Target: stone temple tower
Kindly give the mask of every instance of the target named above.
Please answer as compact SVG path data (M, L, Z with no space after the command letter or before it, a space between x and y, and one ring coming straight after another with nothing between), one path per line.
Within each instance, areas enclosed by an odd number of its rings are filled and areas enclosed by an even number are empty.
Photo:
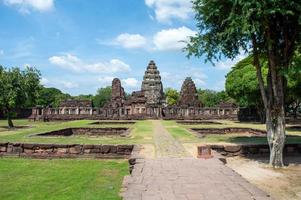
M197 90L195 84L191 78L192 77L187 77L183 83L181 88L180 97L178 104L179 106L196 107L200 107L201 105L200 101L198 99L198 95Z
M144 75L141 90L143 91L146 98L147 99L146 102L148 105L156 106L157 105L162 105L162 104L164 100L163 87L159 70L158 70L156 65L154 61L151 60L148 65Z

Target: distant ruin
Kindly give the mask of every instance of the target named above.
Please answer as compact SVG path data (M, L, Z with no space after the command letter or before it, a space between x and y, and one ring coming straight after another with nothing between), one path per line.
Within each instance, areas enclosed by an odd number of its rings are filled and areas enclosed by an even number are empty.
M199 100L197 90L193 80L189 77L186 78L181 88L180 98L177 104L173 106L168 106L166 103L163 91L163 85L161 79L160 73L154 61L150 61L144 75L140 91L135 91L127 98L125 97L125 93L120 80L116 77L112 82L112 93L111 100L101 108L92 108L92 101L70 100L62 102L58 108L44 108L36 107L32 109L32 114L30 119L37 120L65 120L88 119L179 119L237 119L238 107L233 104L221 104L217 107L213 108L205 108Z

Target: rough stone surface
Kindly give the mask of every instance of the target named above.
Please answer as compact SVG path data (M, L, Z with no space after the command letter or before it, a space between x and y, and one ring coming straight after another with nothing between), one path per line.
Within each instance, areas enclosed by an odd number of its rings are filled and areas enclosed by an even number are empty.
M124 200L200 200L238 200L271 199L267 194L248 182L231 169L224 165L221 161L216 158L206 159L198 159L189 157L182 145L173 138L161 124L162 123L154 120L154 140L157 152L157 158L153 159L140 159L136 161L131 175L124 178L122 195Z
M189 119L193 120L198 119L237 119L238 108L231 106L211 108L202 108L198 98L197 91L194 83L191 78L186 78L181 89L181 95L179 103L174 106L168 106L166 105L160 73L154 61L150 61L144 75L140 91L133 92L129 97L125 98L125 93L120 80L116 77L112 82L112 96L110 102L106 103L102 108L98 108L92 107L91 101L82 102L76 101L71 101L65 102L58 108L50 108L36 107L32 109L32 114L28 119L50 121L59 120L71 120L92 119L96 120L109 119L113 120L116 119L126 120L131 119L137 120L142 119L175 119L179 120L184 119Z
M212 200L216 199L221 200L242 200L247 199L251 200L256 199L272 199L264 192L248 182L243 178L216 158L208 159L182 158L158 158L156 159L146 159L142 162L136 164L131 176L125 179L123 183L127 186L123 196L124 200L145 200L149 199L184 200Z
M183 83L181 89L180 94L180 98L178 104L180 106L196 107L200 107L201 105L201 104L198 98L198 95L196 87L194 83L190 77L187 77Z
M109 136L107 135L116 136L127 136L129 133L129 129L127 128L118 128L120 127L113 128L107 127L109 128L69 128L53 131L47 132L45 133L37 134L37 136L65 136L78 135L97 136Z
M112 104L113 108L117 108L121 106L122 106L123 103L125 99L125 94L124 89L121 85L121 81L117 78L114 78L112 82L112 89L111 106Z
M141 89L144 93L147 100L147 104L161 104L163 100L164 95L163 92L163 85L162 85L160 73L154 61L150 61L149 65L147 66L147 70L145 71L145 75L144 75Z
M15 155L25 157L48 158L52 158L61 157L65 158L72 157L84 157L105 158L107 157L112 158L128 158L132 151L134 147L133 145L88 145L72 144L68 145L60 144L31 144L23 143L25 144L19 143L0 143L1 151L1 155Z

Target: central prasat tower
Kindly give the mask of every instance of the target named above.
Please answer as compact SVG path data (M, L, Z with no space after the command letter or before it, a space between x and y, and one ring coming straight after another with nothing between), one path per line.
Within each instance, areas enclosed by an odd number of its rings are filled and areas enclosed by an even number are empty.
M163 86L161 80L160 72L159 71L154 61L152 60L151 60L148 65L144 75L142 84L141 89L141 90L144 94L146 98L146 102L148 105L155 106L161 105L164 103L164 99Z

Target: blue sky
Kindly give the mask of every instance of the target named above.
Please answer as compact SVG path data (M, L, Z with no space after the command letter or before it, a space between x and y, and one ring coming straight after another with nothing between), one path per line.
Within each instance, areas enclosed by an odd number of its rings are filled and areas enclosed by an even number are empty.
M147 65L150 60L155 61L161 73L164 88L169 87L179 89L185 77L191 76L195 82L198 88L220 90L224 89L225 76L233 64L243 57L241 56L232 61L227 59L218 62L215 67L201 59L192 58L188 60L182 49L185 45L181 42L196 32L190 0L123 0L119 1L105 0L94 1L80 0L0 0L0 64L6 67L18 66L23 67L27 65L34 66L42 72L42 83L47 87L56 87L73 95L84 94L95 94L97 88L104 87L111 84L112 78L117 77L121 79L124 89L129 92L140 89L142 78Z

